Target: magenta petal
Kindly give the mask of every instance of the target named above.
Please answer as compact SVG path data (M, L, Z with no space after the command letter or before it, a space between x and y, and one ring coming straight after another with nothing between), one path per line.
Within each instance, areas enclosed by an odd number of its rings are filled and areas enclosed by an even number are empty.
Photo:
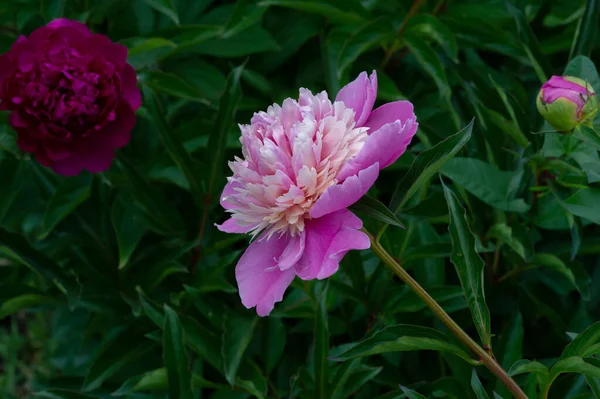
M413 118L403 124L399 121L387 124L369 136L363 147L357 156L345 164L337 177L338 181L342 181L377 162L382 170L397 160L406 150L417 130L418 124Z
M278 265L281 270L286 270L294 266L302 256L304 252L305 248L305 234L303 231L300 235L296 236L290 238L289 242L278 261Z
M92 173L98 173L107 170L110 166L114 158L114 150L109 147L94 147L91 151L84 155L82 155L83 159L82 162L85 169Z
M285 236L280 238L273 236L268 240L264 233L259 239L251 244L242 256L237 265L235 273L242 304L249 309L255 306L258 316L267 316L273 310L275 302L280 302L283 298L283 294L294 278L295 272L293 268L282 271L277 266L277 261L285 250L289 242L289 237Z
M375 132L385 125L397 121L405 122L410 119L416 119L414 112L414 108L411 102L407 101L398 101L394 102L388 103L379 107L372 111L368 119L363 126L369 127L369 135Z
M349 250L356 249L366 249L370 247L370 242L368 236L359 230L362 226L362 221L348 210L341 210L321 218L308 220L305 227L306 237L305 250L302 257L295 266L297 275L304 280L323 279L333 275L338 269L340 261Z
M221 231L227 233L238 234L242 233L246 233L252 230L255 226L242 226L238 224L236 220L232 217L220 225L216 224L214 225Z
M136 73L134 69L130 64L126 64L123 69L121 78L123 87L122 86L123 94L122 92L123 97L129 104L132 110L135 111L141 107L141 93L137 85L137 80Z
M316 202L310 212L311 218L319 218L323 216L348 207L360 199L370 188L374 183L378 176L379 170L379 164L375 163L369 167L360 171L357 175L348 177L343 183L329 187Z
M75 176L79 174L82 170L84 166L84 160L82 156L77 154L72 154L71 156L63 160L54 162L51 168L57 173L66 176Z
M376 73L374 70L369 78L367 77L367 73L363 72L352 82L343 87L338 93L336 97L336 101L340 101L344 103L346 107L351 108L355 111L355 116L356 126L359 127L363 126L368 119L376 99L377 89L377 78Z

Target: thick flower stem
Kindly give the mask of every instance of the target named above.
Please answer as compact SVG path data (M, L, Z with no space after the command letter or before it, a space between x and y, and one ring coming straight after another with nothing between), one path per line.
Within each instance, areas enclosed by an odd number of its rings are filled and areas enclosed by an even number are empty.
M526 395L517 384L506 372L491 355L472 339L444 310L412 276L403 268L396 261L369 232L363 230L369 237L371 241L371 249L402 281L408 285L431 310L440 321L462 342L468 347L489 370L499 378L502 382L513 394L517 399L528 399Z

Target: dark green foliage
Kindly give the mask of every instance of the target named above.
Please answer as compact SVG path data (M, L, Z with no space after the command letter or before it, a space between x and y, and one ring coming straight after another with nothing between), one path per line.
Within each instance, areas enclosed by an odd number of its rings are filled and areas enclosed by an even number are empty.
M421 398L512 398L509 392L369 250L347 254L337 274L326 282L296 280L268 319L242 307L234 280L234 266L248 243L248 236L223 234L212 226L227 218L218 201L231 159L240 152L238 123L248 123L254 112L298 94L298 87L329 91L330 98L361 71L378 70L378 104L407 98L414 104L420 128L407 153L381 173L374 189L353 208L386 249L478 343L489 350L531 398L597 398L600 394L600 197L599 119L594 127L580 127L573 136L532 133L550 130L535 110L535 96L547 77L568 73L585 79L600 93L600 79L594 63L600 54L598 0L2 0L0 6L0 54L19 37L60 16L85 21L91 29L129 47L129 62L136 68L144 97L130 144L119 151L107 173L66 178L52 173L19 151L5 111L0 114L0 397L81 398L334 398L380 399Z

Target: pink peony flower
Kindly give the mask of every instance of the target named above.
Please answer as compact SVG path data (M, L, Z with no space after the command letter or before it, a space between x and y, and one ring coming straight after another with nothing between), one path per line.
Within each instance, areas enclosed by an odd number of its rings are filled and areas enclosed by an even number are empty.
M105 36L93 33L82 23L65 19L58 19L34 31L29 37L21 36L13 45L10 51L0 57L0 109L11 110L9 121L18 134L18 144L22 151L33 153L40 163L63 175L77 175L83 168L95 173L106 170L112 162L114 150L127 144L136 121L135 112L142 104L134 69L126 62L127 50L125 46L113 43Z
M236 265L236 277L242 302L248 308L256 307L258 315L266 317L283 297L284 292L296 276L306 280L327 278L336 272L343 257L350 249L368 249L371 241L361 230L363 221L346 209L362 197L374 183L380 170L393 163L407 148L418 127L411 102L397 101L372 110L377 94L377 81L375 71L369 78L364 71L357 79L343 88L332 104L325 91L314 96L309 90L301 89L298 101L287 98L281 106L274 104L265 112L255 113L250 125L240 125L243 159L237 158L229 164L233 174L228 181L221 198L221 204L232 217L217 228L227 233L250 233L256 237Z

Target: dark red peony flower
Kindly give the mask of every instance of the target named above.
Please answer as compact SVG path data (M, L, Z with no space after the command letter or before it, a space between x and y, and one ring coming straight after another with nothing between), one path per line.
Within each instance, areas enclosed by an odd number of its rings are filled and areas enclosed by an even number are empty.
M0 109L13 111L9 117L10 124L17 132L19 146L23 151L33 153L40 163L63 175L75 175L85 169L93 173L104 171L110 166L114 156L114 150L127 144L136 121L135 112L141 105L141 95L136 83L136 72L126 61L127 47L114 43L106 36L93 33L82 23L65 19L58 19L34 31L29 37L21 36L7 53L0 56Z

